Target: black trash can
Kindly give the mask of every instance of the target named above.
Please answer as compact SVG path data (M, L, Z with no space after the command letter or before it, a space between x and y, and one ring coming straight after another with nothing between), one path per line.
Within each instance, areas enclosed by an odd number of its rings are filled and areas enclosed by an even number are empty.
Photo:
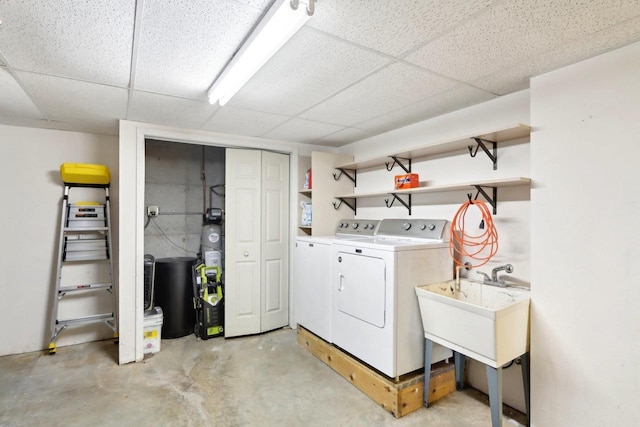
M193 268L196 262L196 258L188 257L156 258L155 263L154 294L154 304L162 308L164 317L161 338L179 338L193 333L195 321L195 312L193 300Z

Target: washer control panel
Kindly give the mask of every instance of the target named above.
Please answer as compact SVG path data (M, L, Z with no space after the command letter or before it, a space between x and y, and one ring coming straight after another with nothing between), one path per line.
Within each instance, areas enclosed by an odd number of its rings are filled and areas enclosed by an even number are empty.
M374 236L378 226L381 221L377 220L344 219L339 221L336 227L336 235L344 235L365 236Z
M449 242L450 226L450 221L439 219L383 219L380 223L376 232L376 236L408 238L415 238L437 240L445 242Z

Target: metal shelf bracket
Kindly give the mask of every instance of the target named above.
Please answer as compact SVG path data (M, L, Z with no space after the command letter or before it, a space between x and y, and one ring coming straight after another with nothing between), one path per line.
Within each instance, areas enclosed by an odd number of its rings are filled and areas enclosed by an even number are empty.
M472 158L476 156L480 147L484 152L489 157L493 164L493 170L497 170L497 143L495 142L481 139L481 138L474 137L470 138L476 141L477 145L474 152L472 144L468 146L469 153ZM492 144L493 148L491 153L485 144Z
M387 171L391 171L396 164L402 168L406 173L411 173L411 159L407 158L402 158L394 156L389 156L392 160L393 158L393 163L390 164L390 162L385 162L385 164ZM408 167L403 164L401 160L404 160L408 162Z
M357 199L353 199L353 205L352 205L344 198L337 198L340 202L341 203L332 202L333 206L335 210L339 210L340 208L343 204L350 208L354 213L355 215L356 213L357 203Z
M390 193L390 195L394 197L393 198L389 203L389 199L385 199L385 204L388 208L392 207L396 200L402 204L408 210L408 214L411 215L411 194L408 194L408 201L406 202L401 199L398 195L394 193Z
M334 180L338 181L343 175L345 176L353 182L355 188L355 186L357 186L356 180L357 176L357 172L358 171L354 170L339 168L334 168L339 171L340 171L340 174L334 173L333 172L333 176ZM354 175L350 175L351 172Z
M496 215L497 213L497 187L493 186L488 188L492 189L492 198L487 193L482 187L478 185L474 185L474 188L478 191L473 199L473 200L477 200L480 193L485 199L493 208L493 214ZM471 202L472 197L472 193L466 193Z

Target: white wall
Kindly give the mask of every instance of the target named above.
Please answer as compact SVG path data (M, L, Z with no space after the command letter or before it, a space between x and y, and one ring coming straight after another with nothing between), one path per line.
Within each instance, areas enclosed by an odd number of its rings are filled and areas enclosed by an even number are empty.
M359 160L460 138L484 133L489 130L529 123L529 91L523 91L371 138L342 147L342 151L351 153ZM472 159L466 150L412 162L412 172L418 173L422 185L441 185L492 179L530 176L530 148L527 138L518 142L512 141L498 144L498 170L494 171L490 159L481 151ZM514 273L510 275L511 280L525 286L530 285L530 189L526 187L498 188L497 215L493 216L499 235L499 251L492 262L476 270L489 273L494 266L510 262L514 267ZM451 220L461 204L467 200L466 192L476 192L471 188L467 191L413 196L412 216L408 216L408 210L397 203L390 209L384 205L384 197L373 199L359 199L357 217L363 219L404 218L441 218ZM398 166L389 172L383 167L370 170L358 171L356 192L374 192L392 188L394 175L404 173ZM515 364L504 371L503 401L525 412L524 396L520 367ZM485 366L470 360L468 380L473 387L487 392ZM470 278L478 277L475 270L469 273Z
M55 279L58 236L63 188L59 172L60 165L65 162L106 164L112 172L112 214L117 211L118 149L116 137L50 130L6 126L0 125L0 156L2 163L0 170L0 196L3 212L0 222L0 233L3 242L0 249L0 355L5 355L47 349L50 339L50 318L55 290ZM61 346L110 337L112 332L102 324L87 327L68 329L60 335L56 345ZM104 197L104 192L100 190L99 195Z
M532 194L532 392L532 426L625 426L640 425L640 358L640 287L633 272L640 258L640 169L637 163L640 158L640 43L626 47L538 77L531 81L532 142L531 146L533 185Z

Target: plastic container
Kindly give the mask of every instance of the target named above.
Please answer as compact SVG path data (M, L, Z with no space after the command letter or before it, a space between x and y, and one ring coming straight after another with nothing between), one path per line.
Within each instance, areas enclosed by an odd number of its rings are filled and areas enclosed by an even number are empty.
M108 167L104 165L77 163L63 163L60 167L60 172L62 180L66 184L97 185L108 186L110 182L110 171Z
M174 257L170 258L160 258L155 260L154 285L154 304L162 308L164 315L164 321L162 333L162 339L179 338L193 333L195 314L193 299L193 268L196 263L196 258L190 257Z
M161 307L154 307L154 308L145 312L143 324L143 354L158 353L161 348L161 334L163 322L163 313Z
M312 224L312 203L305 202L301 202L302 213L301 218L301 226L311 226Z

